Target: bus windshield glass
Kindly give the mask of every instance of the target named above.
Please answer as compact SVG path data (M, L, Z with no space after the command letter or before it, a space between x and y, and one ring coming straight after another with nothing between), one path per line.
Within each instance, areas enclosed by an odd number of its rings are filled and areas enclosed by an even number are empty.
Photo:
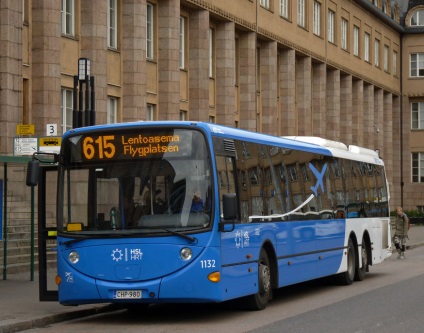
M194 130L169 128L132 128L80 133L65 139L62 151L62 160L60 164L58 194L58 227L60 232L76 235L97 235L111 234L119 236L130 235L170 234L210 229L211 213L211 187L210 157L203 133Z

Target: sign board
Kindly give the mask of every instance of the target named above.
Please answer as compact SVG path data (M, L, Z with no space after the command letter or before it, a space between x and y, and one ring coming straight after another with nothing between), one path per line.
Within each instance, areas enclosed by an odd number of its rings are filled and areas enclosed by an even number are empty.
M19 135L34 135L35 131L34 128L34 124L19 124L21 125L16 125L16 134Z
M60 147L62 138L61 137L57 137L49 136L50 137L39 138L39 152L50 153L59 153L60 151Z
M57 136L57 124L47 124L46 129L46 135L49 136Z
M14 156L30 156L34 153L38 151L38 138L14 138Z

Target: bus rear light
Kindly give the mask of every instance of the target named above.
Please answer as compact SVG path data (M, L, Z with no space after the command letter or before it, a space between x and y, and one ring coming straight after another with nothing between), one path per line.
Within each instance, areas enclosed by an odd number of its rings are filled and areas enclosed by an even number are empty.
M208 280L210 280L212 282L220 282L220 272L213 272L208 275Z
M187 261L191 259L193 254L192 250L189 248L182 248L180 252L180 256L182 260Z
M58 275L56 275L55 280L56 285L60 285L61 281L61 277Z

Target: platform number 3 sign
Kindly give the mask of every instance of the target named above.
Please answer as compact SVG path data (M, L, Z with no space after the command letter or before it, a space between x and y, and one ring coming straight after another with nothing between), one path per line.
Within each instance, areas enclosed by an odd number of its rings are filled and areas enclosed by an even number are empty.
M47 124L46 131L46 135L49 136L57 136L57 124Z

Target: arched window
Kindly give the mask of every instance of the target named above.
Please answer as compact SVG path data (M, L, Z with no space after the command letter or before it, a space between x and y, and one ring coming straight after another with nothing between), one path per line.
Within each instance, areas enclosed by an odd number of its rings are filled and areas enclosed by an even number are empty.
M424 26L424 10L418 10L412 15L410 23L411 26Z

